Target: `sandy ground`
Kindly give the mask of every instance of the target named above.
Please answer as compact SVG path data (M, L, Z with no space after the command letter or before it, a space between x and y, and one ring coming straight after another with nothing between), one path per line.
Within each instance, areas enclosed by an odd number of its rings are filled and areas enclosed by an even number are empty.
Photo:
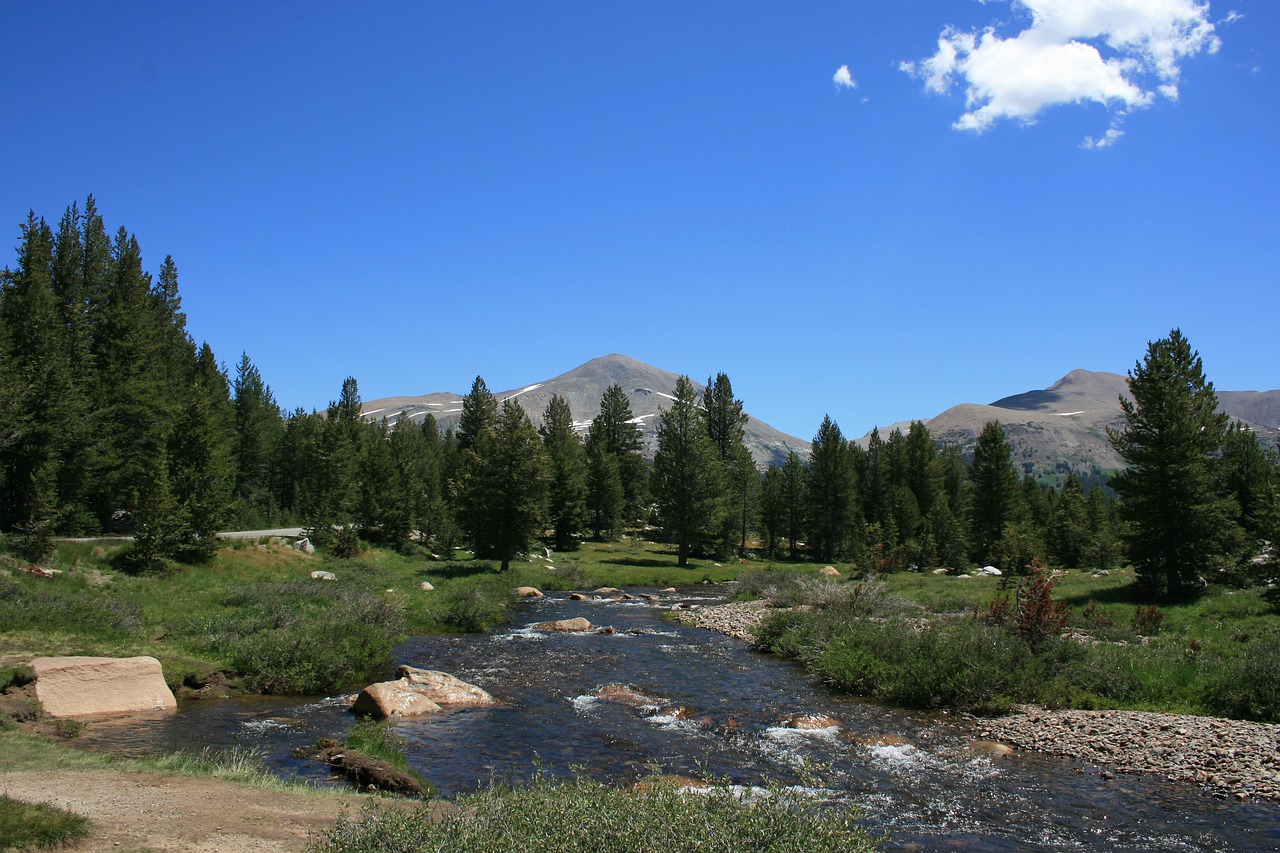
M344 808L354 816L368 799L355 795L325 796L260 789L221 780L157 774L98 771L0 773L0 793L15 799L58 806L92 819L92 834L70 849L77 851L190 851L194 853L244 853L248 851L300 851L332 825Z

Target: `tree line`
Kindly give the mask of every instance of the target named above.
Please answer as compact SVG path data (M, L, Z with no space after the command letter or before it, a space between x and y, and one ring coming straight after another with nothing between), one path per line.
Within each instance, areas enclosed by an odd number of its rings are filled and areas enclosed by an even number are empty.
M1016 573L1038 565L1108 568L1128 558L1155 593L1184 594L1207 572L1237 572L1276 530L1280 461L1251 431L1226 423L1196 355L1178 331L1153 345L1131 374L1126 428L1110 436L1129 466L1112 481L1120 500L1069 475L1059 489L1018 474L1000 424L985 425L971 454L934 440L922 423L854 443L828 416L819 426L807 458L791 452L782 464L759 471L743 439L747 416L724 372L709 379L703 390L683 376L659 422L656 455L646 461L628 398L617 384L604 391L599 413L580 436L567 401L553 396L537 426L515 400L498 401L478 376L464 401L457 429L441 429L434 418L363 419L357 381L349 376L325 411L283 411L246 353L231 372L187 333L175 262L166 256L154 278L144 270L138 240L121 227L111 239L91 196L82 210L70 205L55 229L32 213L22 226L15 267L3 270L0 286L0 524L9 548L34 561L48 555L55 535L131 534L134 565L144 569L172 560L197 563L213 554L218 529L305 525L318 544L342 553L356 553L362 539L447 553L463 545L504 566L540 541L566 551L586 537L605 541L633 528L674 543L682 566L692 557L842 560L876 571L991 564Z

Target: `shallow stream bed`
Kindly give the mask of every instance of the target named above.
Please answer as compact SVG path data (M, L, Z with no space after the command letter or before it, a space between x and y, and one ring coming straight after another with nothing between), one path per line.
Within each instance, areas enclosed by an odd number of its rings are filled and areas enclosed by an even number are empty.
M663 613L677 602L715 605L719 591L699 588L655 601L570 601L558 594L518 605L511 624L484 635L440 635L410 639L396 651L396 663L443 670L483 687L503 703L499 708L458 711L398 723L412 763L447 796L479 787L494 778L527 778L538 768L560 776L579 771L604 781L625 783L654 771L753 786L767 779L814 788L817 796L847 798L863 808L868 826L888 833L890 850L1280 851L1280 805L1232 802L1209 797L1194 786L1141 775L1100 776L1098 766L1028 753L1001 758L976 739L980 724L948 715L907 712L834 696L789 662L751 652L743 642L667 620ZM354 722L340 698L248 697L184 703L176 715L91 724L82 736L86 745L124 755L236 745L258 748L276 771L325 782L324 767L290 757L292 749L328 735L338 737ZM580 616L614 633L540 633L531 628L537 622ZM839 724L804 731L783 725L789 715L828 716ZM626 685L646 701L612 702L596 696L607 685Z

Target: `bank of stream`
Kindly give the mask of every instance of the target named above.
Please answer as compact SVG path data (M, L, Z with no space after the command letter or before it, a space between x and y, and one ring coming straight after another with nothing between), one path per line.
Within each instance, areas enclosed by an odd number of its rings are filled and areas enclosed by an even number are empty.
M518 604L510 624L484 635L440 635L414 638L397 648L395 662L448 671L491 692L502 707L451 712L397 723L411 762L447 796L476 788L495 778L526 778L540 768L558 776L580 771L603 781L626 783L660 768L662 772L696 778L717 777L748 787L768 779L813 787L819 796L851 799L864 810L869 827L888 832L888 849L1280 851L1280 807L1273 803L1233 803L1207 796L1196 786L1146 775L1102 774L1102 768L1076 760L1026 753L1007 756L980 739L981 725L952 715L913 713L832 695L791 663L755 653L738 640L663 618L674 604L714 605L722 601L718 588L698 588L654 601L570 601L559 594ZM91 724L81 736L86 746L128 755L235 745L259 749L275 771L327 783L323 767L290 756L294 747L341 734L354 723L341 698L244 697L184 703L176 715ZM580 616L613 633L539 633L534 623ZM797 714L832 718L838 725L799 730L785 723ZM625 685L645 700L611 701L597 694L608 685Z

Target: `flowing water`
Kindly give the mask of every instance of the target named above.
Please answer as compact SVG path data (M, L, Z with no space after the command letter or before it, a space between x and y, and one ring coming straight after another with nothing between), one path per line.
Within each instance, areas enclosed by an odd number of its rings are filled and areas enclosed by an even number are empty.
M526 778L540 768L557 776L579 771L599 780L624 783L654 771L753 786L768 780L814 788L817 796L850 800L861 807L871 828L888 832L890 850L1280 851L1280 806L1218 801L1191 786L1136 774L1100 779L1097 768L1067 760L1024 754L1002 759L986 752L973 722L943 714L911 713L831 695L790 662L754 653L742 642L663 619L673 601L574 601L548 597L519 605L511 624L486 635L440 635L412 639L397 649L396 662L446 671L486 689L504 704L497 708L456 711L398 723L412 763L446 795L475 789L494 778ZM253 697L184 703L178 714L90 725L82 736L88 746L126 755L233 745L257 747L277 772L325 782L323 766L290 757L293 748L326 736L340 737L353 721L341 700ZM614 634L539 633L530 627L537 622L576 616L616 629ZM821 714L839 725L803 731L781 725L792 714ZM625 704L597 697L599 687L625 684L646 698ZM718 592L684 593L685 602L716 603Z

